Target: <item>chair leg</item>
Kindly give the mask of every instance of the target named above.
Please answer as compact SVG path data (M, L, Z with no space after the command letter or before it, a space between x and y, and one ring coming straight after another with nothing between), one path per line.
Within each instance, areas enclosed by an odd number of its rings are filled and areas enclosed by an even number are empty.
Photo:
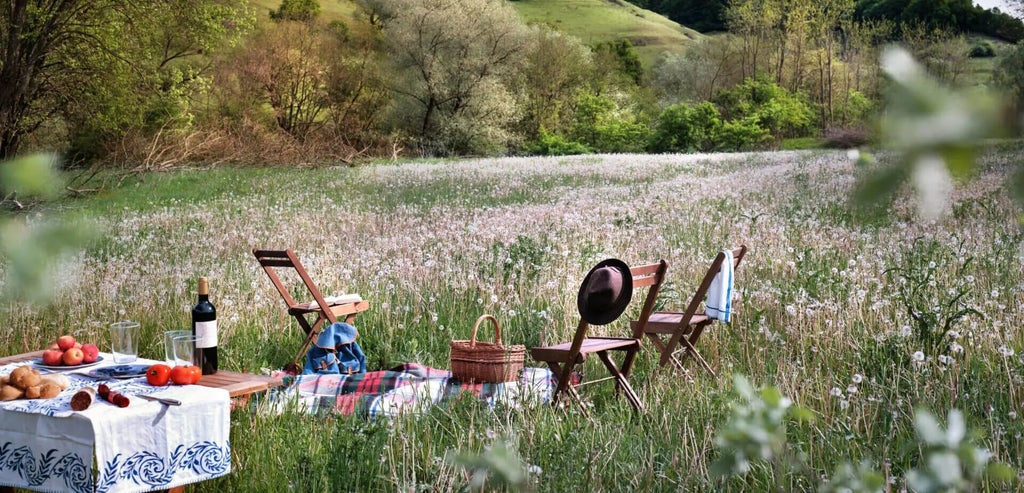
M551 397L551 404L557 406L559 401L558 397L563 393L566 395L569 402L576 402L582 412L583 415L589 418L590 416L581 397L571 382L573 365L566 363L561 364L554 362L548 362L548 366L557 380L556 388Z
M682 345L686 346L687 351L684 356L690 356L694 357L702 367L712 375L712 377L716 377L716 373L695 348L691 342L685 339L681 340ZM679 366L682 367L682 362L679 360Z
M319 315L311 326L304 315L295 314L295 316L300 326L306 334L306 336L293 362L294 365L297 365L301 368L304 365L298 365L298 363L299 361L304 359L307 351L317 336L320 328L323 325L325 318Z
M704 329L709 324L702 324L695 326L689 338L683 338L679 341L686 348L686 354L684 354L683 359L688 356L693 356L703 368L709 372L714 377L716 377L716 373L696 349L695 346Z
M631 405L639 412L643 412L644 406L624 375L616 365L609 355L607 351L601 351L597 353L601 360L609 371L615 378L617 382L617 386L626 396Z

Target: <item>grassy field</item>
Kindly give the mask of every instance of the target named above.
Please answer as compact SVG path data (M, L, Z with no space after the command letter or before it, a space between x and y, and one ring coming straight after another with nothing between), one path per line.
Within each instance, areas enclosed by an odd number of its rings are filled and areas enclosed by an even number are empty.
M1019 213L1001 186L1024 150L1018 143L988 148L977 180L955 192L950 216L937 224L915 221L913 202L901 199L885 217L856 221L844 200L858 171L841 152L814 151L721 155L618 155L381 164L353 168L196 170L138 176L96 196L60 204L66 214L92 216L104 233L66 271L53 308L8 305L0 325L0 347L9 353L38 349L65 332L106 345L105 323L125 317L142 321L147 341L142 356L161 358L160 331L186 327L197 276L208 276L220 320L222 366L231 370L268 371L286 363L300 342L297 326L250 253L251 247L295 248L324 292L360 292L373 306L357 320L371 370L410 361L445 368L450 339L465 339L478 314L493 313L503 322L505 341L529 346L569 339L575 326L578 283L591 265L610 255L634 264L665 258L670 264L661 303L679 309L719 248L744 243L752 249L738 273L734 322L716 325L700 343L717 376L694 369L691 380L656 366L655 352L645 346L631 381L649 409L639 416L606 385L586 389L592 417L551 407L491 410L467 398L425 413L378 421L235 409L232 414L233 474L189 488L194 491L450 491L463 489L469 476L444 458L449 454L511 449L536 491L787 491L816 489L848 460L885 473L898 491L910 470L928 466L913 427L914 411L923 406L944 421L950 408L963 411L974 444L992 452L992 460L1022 469L1022 435L1024 280ZM738 408L733 375L746 375L756 387L773 386L812 417L787 423L785 460L751 461L748 474L718 480L709 469L723 453L714 442ZM600 375L599 365L589 361L585 375ZM978 314L955 316L960 307L972 307ZM623 319L606 330L625 331Z

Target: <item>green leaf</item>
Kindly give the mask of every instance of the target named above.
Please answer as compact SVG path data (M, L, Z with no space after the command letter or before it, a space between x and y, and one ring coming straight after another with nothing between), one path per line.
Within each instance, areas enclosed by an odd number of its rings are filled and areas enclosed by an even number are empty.
M954 178L961 179L970 178L974 173L975 169L976 149L965 146L952 146L943 150L941 153L945 161L950 173Z
M49 154L37 154L16 159L0 165L0 192L7 193L11 192L30 197L40 197L46 199L55 197L61 190L62 182L57 171L59 161L57 157Z
M999 463L992 463L987 466L985 473L987 478L995 481L1006 482L1014 480L1017 476L1016 471L1011 467L1007 465Z
M854 208L861 212L873 212L882 210L890 203L902 184L906 181L908 175L905 166L890 166L879 170L872 171L860 178L855 186L853 194L853 202Z
M811 409L801 406L793 406L790 411L792 418L801 423L814 423L817 419L817 414Z
M780 403L782 400L782 394L777 388L773 387L767 387L761 390L761 395L762 399L772 408L779 407Z

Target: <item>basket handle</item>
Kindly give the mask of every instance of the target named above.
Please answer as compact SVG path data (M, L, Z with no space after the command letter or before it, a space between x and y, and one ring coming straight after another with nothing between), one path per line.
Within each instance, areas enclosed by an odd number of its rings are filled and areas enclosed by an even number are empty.
M477 332L480 325L485 319L490 320L495 330L495 344L501 344L501 329L498 320L493 316L489 314L484 314L479 317L474 324L470 342L470 347L475 347L477 340Z

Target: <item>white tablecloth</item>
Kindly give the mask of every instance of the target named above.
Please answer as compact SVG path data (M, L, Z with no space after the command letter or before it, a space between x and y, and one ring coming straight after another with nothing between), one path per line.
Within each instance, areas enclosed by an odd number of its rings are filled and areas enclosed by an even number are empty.
M135 492L162 490L226 475L230 472L231 452L229 440L230 400L226 390L195 385L159 387L148 386L144 378L100 381L77 375L99 367L113 365L111 355L101 354L105 360L99 365L67 374L72 385L57 398L46 400L20 400L0 402L0 485L11 486L46 492ZM90 409L79 412L70 410L70 397L82 387L96 387L101 383L128 396L131 402L127 408L120 408L97 397ZM181 400L182 406L170 406L138 398L140 394L151 394ZM24 363L0 366L0 375L6 375ZM139 364L150 364L156 361L138 360Z

